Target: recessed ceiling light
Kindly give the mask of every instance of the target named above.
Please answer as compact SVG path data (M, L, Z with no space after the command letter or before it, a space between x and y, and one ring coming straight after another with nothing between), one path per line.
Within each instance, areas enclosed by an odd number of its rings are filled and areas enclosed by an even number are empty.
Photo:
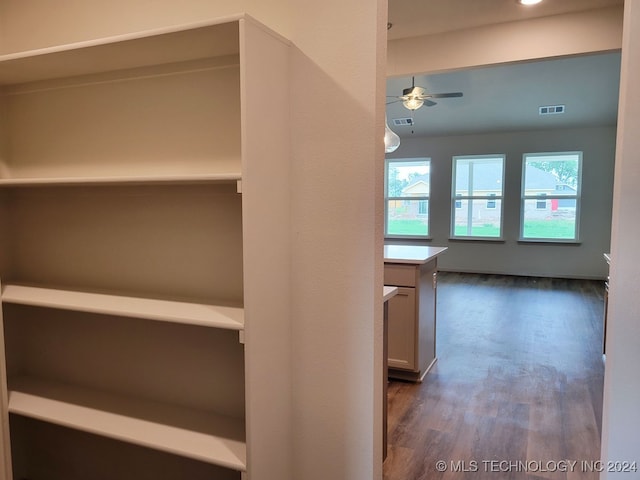
M519 4L530 6L530 5L534 5L539 3L543 0L517 0Z

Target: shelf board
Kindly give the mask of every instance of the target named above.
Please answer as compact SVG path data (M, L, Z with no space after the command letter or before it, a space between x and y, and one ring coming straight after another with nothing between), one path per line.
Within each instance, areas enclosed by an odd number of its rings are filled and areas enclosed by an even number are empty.
M9 379L9 412L15 414L110 438L241 471L246 471L246 447L244 422L237 419L189 409L140 400L89 389L28 377Z
M240 331L244 330L244 312L241 308L141 298L115 295L111 295L15 285L7 284L2 287L2 302L16 304L120 316L194 325Z
M233 182L241 180L241 173L221 173L219 174L203 174L183 175L157 176L114 176L92 177L70 177L8 178L0 178L0 187L39 186L91 185L129 185L152 184L187 184L220 183Z
M21 52L0 55L0 85L11 85L56 78L69 77L147 66L164 64L237 54L239 50L238 17L230 17L211 22L205 22L134 33Z

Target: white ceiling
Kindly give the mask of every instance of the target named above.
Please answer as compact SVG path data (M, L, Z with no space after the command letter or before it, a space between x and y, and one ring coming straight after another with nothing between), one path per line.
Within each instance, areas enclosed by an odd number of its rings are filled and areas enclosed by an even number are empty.
M412 113L399 102L387 105L387 114L390 127L402 137L432 135L457 134L606 125L615 125L617 116L620 54L616 52L527 63L504 65L431 75L417 75L414 84L424 87L430 93L463 92L463 98L436 99L437 105L430 107L424 106L413 112L415 126L394 126L391 119L411 117ZM389 38L445 31L455 28L466 28L481 25L621 4L623 0L546 0L538 6L526 8L511 0L389 0L389 19L395 24L389 32ZM387 96L400 96L404 88L411 86L411 77L398 77L387 80ZM567 112L560 115L539 116L538 106L564 104Z
M497 66L433 75L420 75L415 77L415 83L431 93L462 92L464 97L436 99L437 105L430 107L424 106L413 112L414 126L394 126L391 119L411 117L412 113L399 102L387 105L387 115L390 127L400 136L457 134L608 125L615 125L617 116L620 58L620 53L608 53L536 62ZM387 79L387 96L402 95L402 89L411 85L411 77ZM564 104L566 112L562 114L539 116L538 106ZM387 98L388 103L395 98Z

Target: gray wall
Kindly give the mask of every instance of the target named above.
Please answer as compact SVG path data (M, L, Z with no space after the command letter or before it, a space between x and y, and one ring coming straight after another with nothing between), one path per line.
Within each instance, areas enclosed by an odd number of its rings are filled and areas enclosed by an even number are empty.
M602 255L610 249L612 197L616 127L593 127L589 128L434 137L403 138L400 148L387 158L431 157L431 189L430 222L431 240L410 241L388 240L387 243L414 243L449 247L448 252L439 259L440 270L539 276L590 278L607 278L607 266ZM582 196L580 223L580 244L539 244L518 242L520 215L520 191L523 153L558 151L583 151ZM452 157L456 155L495 154L506 154L503 231L503 242L449 240L451 208L451 177Z

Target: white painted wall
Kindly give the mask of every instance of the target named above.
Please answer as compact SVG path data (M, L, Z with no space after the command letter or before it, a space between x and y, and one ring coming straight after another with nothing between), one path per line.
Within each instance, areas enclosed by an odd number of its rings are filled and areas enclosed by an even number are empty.
M398 76L422 73L432 73L484 65L523 61L535 58L546 58L592 52L616 50L620 47L621 37L622 7L612 7L492 25L463 30L455 30L455 25L451 25L451 31L438 34L396 40L389 42L388 62L388 76Z
M607 344L607 358L605 368L605 387L602 447L602 460L607 461L636 461L640 465L640 379L636 369L640 362L640 277L638 243L640 236L639 210L640 206L640 127L640 0L626 0L622 60L618 138L614 190L614 209L611 244L612 257ZM640 479L640 471L628 473L603 473L600 478L634 480Z
M292 241L293 289L292 314L293 330L294 478L308 480L381 478L381 378L374 373L382 363L382 231L380 222L382 201L383 121L385 29L387 10L386 1L331 0L322 2L299 2L293 36L295 45L292 67L292 91L295 102L292 113L292 220L294 227Z
M449 251L438 260L441 270L540 276L593 278L606 279L607 269L602 254L609 250L616 129L612 127L595 127L581 129L549 130L403 139L400 148L387 158L431 157L432 165L430 215L431 241L419 241L415 243L449 246ZM562 245L519 243L520 208L522 157L523 153L567 151L583 151L582 204L579 245ZM470 155L475 154L505 154L504 243L488 242L450 241L452 162L453 155Z
M0 5L0 53L15 52L58 45L175 25L186 24L247 12L289 39L292 23L291 6L292 0L271 0L267 2L259 0L186 0L179 2L172 0L65 0L53 2L49 0L1 0Z

